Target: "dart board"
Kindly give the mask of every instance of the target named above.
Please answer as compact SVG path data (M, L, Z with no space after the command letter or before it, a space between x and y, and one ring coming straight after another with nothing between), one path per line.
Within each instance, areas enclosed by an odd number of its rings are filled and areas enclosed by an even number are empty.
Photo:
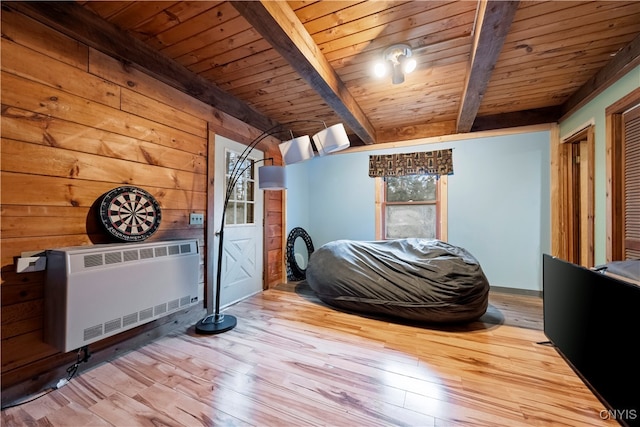
M142 241L148 238L158 229L161 219L161 211L159 205L153 196L141 188L129 186L116 187L104 195L100 205L100 220L108 232L119 240L128 241Z

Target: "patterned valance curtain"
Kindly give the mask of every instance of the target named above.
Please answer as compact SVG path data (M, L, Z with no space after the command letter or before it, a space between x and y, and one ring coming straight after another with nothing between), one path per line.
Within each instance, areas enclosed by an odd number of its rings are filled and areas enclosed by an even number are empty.
M434 151L381 155L371 155L369 161L369 177L398 176L423 174L430 175L448 175L453 173L452 149Z

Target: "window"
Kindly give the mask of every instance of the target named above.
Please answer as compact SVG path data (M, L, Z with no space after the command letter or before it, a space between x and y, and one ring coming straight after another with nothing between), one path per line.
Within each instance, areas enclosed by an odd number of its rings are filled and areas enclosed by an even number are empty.
M414 237L446 240L446 221L444 221L446 211L445 207L446 195L446 176L442 176L438 179L435 175L408 175L399 177L378 178L379 184L379 215L377 239L394 239Z
M255 184L255 168L251 159L245 159L241 165L238 165L237 170L244 171L239 177L232 194L231 194L225 215L225 224L232 225L253 224L255 220L254 216L255 206L254 188ZM234 168L240 157L240 154L233 151L227 150L225 160L226 167L225 184L225 192L229 177L233 172Z

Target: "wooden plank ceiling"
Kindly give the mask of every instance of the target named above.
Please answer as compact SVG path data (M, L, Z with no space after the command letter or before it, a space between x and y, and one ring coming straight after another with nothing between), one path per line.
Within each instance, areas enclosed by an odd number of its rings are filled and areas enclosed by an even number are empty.
M386 1L320 1L303 0L283 2L267 1L114 1L46 2L45 6L27 2L17 5L22 11L60 29L94 47L153 72L155 76L261 129L297 120L322 120L328 125L343 121L355 145L376 143L557 121L562 115L583 104L614 79L640 63L640 2L636 1ZM380 59L386 47L399 43L411 45L418 69L407 75L403 84L392 85L390 77L378 78L373 75L373 64ZM318 123L284 125L297 135L319 131Z

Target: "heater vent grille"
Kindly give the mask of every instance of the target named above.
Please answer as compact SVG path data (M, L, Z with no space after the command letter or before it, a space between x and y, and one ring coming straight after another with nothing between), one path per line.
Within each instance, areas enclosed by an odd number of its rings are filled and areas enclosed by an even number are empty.
M149 259L154 257L154 252L153 248L146 248L140 250L140 258L143 259Z
M139 259L139 256L138 251L132 250L126 250L128 251L123 251L124 259L125 262L135 261Z
M153 308L146 308L148 309L141 310L140 313L140 321L146 320L152 318L153 316Z
M87 268L95 267L100 266L103 264L103 258L102 254L91 254L93 255L88 255L84 257L84 267Z
M84 339L85 341L89 341L93 339L102 335L103 331L102 325L95 325L97 326L90 327L84 330Z
M84 268L93 268L105 265L111 265L121 263L168 256L178 256L182 254L192 254L194 248L189 244L184 244L180 245L165 245L153 248L142 248L138 250L126 250L115 252L108 252L84 255Z
M137 322L138 322L138 312L123 316L123 328L136 323Z
M114 264L123 262L122 261L122 253L120 252L114 252L112 253L106 253L105 256L105 264L109 265L110 264Z
M157 316L166 312L167 310L167 305L168 304L164 303L154 307L154 315Z
M118 319L114 319L105 323L104 326L104 332L107 333L114 331L121 328L122 326L122 320L123 319L119 318Z
M199 303L200 258L198 240L192 239L182 241L85 246L47 250L47 268L45 288L45 340L65 353Z
M165 303L159 304L152 308L148 308L144 309L139 312L133 313L108 321L101 325L97 325L87 328L83 332L84 341L92 340L101 336L109 334L120 329L125 330L129 329L128 326L136 324L140 321L157 317L169 312L177 310L179 308L190 304L191 296L187 295L179 299L175 299Z

